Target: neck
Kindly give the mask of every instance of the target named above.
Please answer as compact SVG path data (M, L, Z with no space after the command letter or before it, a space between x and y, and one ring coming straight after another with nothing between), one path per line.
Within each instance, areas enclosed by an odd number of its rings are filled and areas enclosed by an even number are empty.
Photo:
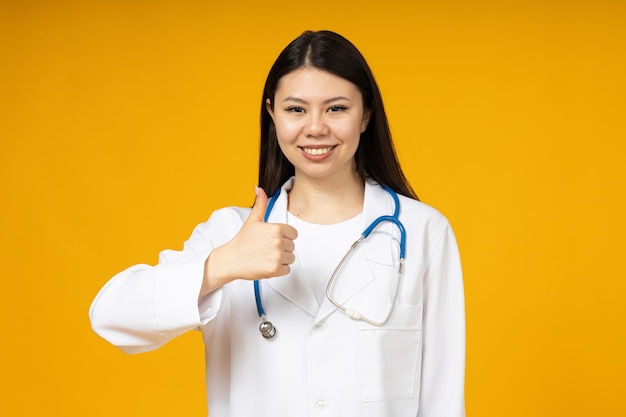
M318 224L335 224L349 219L361 213L363 209L365 183L356 170L353 175L340 181L313 179L296 175L293 187L289 194L288 208L289 212L305 221Z

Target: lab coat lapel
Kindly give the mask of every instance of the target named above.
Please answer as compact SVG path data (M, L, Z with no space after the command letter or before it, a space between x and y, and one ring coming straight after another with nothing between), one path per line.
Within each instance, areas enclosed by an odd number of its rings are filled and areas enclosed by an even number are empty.
M292 264L290 273L284 276L267 279L267 284L273 289L307 313L314 317L320 307L306 280L299 260L296 257L296 261ZM288 192L291 188L293 184L293 178L283 185L281 192L270 214L268 221L270 223L287 223L287 214Z
M344 305L361 293L368 294L359 296L359 303L366 302L376 303L376 300L370 301L368 297L383 296L379 294L370 295L366 287L371 287L375 282L377 276L388 276L394 264L391 236L399 240L399 235L395 227L389 222L382 222L375 230L366 241L349 259L339 272L333 286L332 296L335 300ZM393 214L394 205L391 196L381 187L374 183L366 181L363 212L363 222L361 230L363 231L379 216ZM325 297L314 322L323 320L338 308Z

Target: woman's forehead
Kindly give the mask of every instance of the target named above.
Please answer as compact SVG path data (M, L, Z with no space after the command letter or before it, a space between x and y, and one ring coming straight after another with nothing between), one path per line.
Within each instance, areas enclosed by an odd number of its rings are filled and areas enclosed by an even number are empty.
M360 98L361 95L359 89L353 83L330 72L311 67L302 67L291 72L283 76L279 81L275 94L278 96L290 96L302 98L306 97L327 99L329 95L336 96L342 96L348 99Z

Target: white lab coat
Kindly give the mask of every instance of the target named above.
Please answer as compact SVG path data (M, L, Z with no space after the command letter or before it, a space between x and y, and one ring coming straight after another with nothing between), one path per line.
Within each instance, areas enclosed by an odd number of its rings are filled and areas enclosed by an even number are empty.
M271 340L264 339L258 331L260 321L256 311L252 281L236 280L198 301L205 259L212 249L230 240L239 230L250 210L232 207L216 211L207 222L198 225L182 251L163 251L156 266L136 265L113 277L98 294L90 310L93 329L101 336L129 354L155 349L178 335L195 328L202 330L205 344L207 400L211 417L287 416L380 417L464 417L465 316L462 275L455 237L446 219L434 208L400 195L400 218L407 231L405 272L397 305L389 323L381 328L349 318L325 299L320 306L303 277L297 260L289 275L261 281L263 303L269 320L277 327L277 336ZM384 317L390 305L393 288L389 283L397 266L397 228L386 221L368 239L368 243L344 267L339 277L335 297L375 319ZM393 213L393 199L379 186L366 181L363 215L363 230L375 217ZM269 222L287 222L287 192L282 192L271 213ZM291 187L291 180L283 188Z

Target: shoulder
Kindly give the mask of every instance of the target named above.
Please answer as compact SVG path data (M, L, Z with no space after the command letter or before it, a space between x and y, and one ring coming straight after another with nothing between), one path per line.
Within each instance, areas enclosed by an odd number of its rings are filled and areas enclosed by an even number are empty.
M207 221L198 225L196 229L204 230L217 229L223 229L227 230L232 229L238 231L241 226L248 216L251 210L250 208L236 207L232 206L219 209L213 212Z
M444 232L449 226L449 221L439 210L425 203L405 196L399 195L400 207L400 217L409 229L414 230L416 229L438 235Z
M223 244L232 239L240 229L250 212L250 208L232 207L226 207L214 211L206 221L199 224L195 227L190 238L185 244L198 247L203 246L204 242L210 242L213 247Z
M398 195L399 200L401 205L401 214L419 215L418 216L434 220L443 221L447 221L446 217L436 208L426 203L402 195Z
M399 204L399 217L401 221L411 232L418 231L420 235L423 235L422 230L427 229L430 231L437 231L441 232L447 228L449 224L447 218L439 211L435 208L427 204L409 197L396 193L392 192L388 194L381 185L370 179L366 180L366 201L368 198L370 203L374 200L383 201L381 200L389 201L390 206L386 206L382 204L373 204L375 212L393 210L392 197L397 196Z
M212 213L208 221L235 222L233 223L245 221L249 214L252 208L247 208L231 206L223 208L217 210Z
M447 218L437 209L425 203L406 197L400 196L401 211L400 218L406 230L407 246L407 252L412 251L413 254L418 253L422 253L422 259L429 265L432 261L433 257L439 254L447 259L451 261L458 256L458 252L455 234Z

